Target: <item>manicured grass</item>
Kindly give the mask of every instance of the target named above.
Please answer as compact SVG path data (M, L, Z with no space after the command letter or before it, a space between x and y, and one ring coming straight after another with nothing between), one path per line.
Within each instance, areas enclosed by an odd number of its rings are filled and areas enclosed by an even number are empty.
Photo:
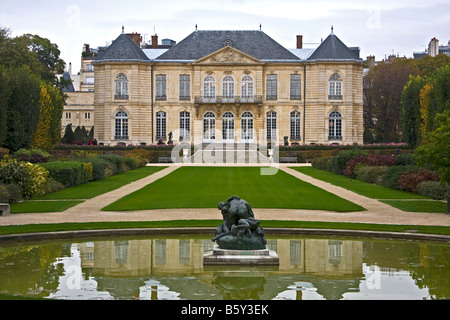
M236 195L247 201L255 208L277 208L323 210L346 212L353 211L364 211L365 209L324 190L302 181L280 170L274 175L261 175L260 168L256 167L181 167L167 176L105 207L103 211L116 211L145 210L169 208L217 208L218 203L226 200L231 196Z
M411 212L426 212L443 213L447 213L447 204L441 201L433 200L381 200L382 202L397 208L404 211Z
M412 193L399 190L395 190L382 186L355 179L351 179L344 176L336 174L323 170L312 167L291 167L295 170L308 175L312 177L347 189L364 196L375 199L427 199L429 198Z
M26 201L16 204L10 206L10 213L14 214L23 213L35 213L56 212L61 212L66 210L78 204L84 202L80 200L78 201L73 200L71 201Z
M171 221L121 222L74 223L52 224L0 226L0 235L29 233L38 232L52 232L63 231L86 230L149 228L186 228L189 234L189 228L198 227L211 227L211 234L213 234L216 228L223 221L219 220L172 220ZM325 222L305 221L288 221L266 220L261 222L262 228L304 228L327 229L354 230L380 231L393 232L411 232L429 234L450 235L450 227L446 226L399 225L392 225L357 223Z
M155 167L143 167L116 175L107 178L65 189L61 191L49 194L35 199L37 200L43 200L74 199L90 199L121 187L125 185L146 177L167 167Z

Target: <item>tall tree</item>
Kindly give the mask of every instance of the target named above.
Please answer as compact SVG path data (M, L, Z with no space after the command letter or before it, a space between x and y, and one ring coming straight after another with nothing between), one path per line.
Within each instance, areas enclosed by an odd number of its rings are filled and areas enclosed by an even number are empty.
M365 120L366 124L371 123L375 136L376 141L383 142L397 142L401 137L401 121L400 104L402 91L404 87L409 80L410 75L417 75L419 72L416 66L410 60L397 58L389 61L383 61L369 71L370 72L366 75L365 84L366 95L365 100Z

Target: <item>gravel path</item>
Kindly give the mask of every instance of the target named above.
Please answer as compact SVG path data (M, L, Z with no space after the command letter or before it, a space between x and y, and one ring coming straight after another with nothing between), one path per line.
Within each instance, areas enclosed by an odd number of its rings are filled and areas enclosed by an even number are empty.
M38 224L51 223L92 222L141 221L193 220L221 219L220 213L217 208L207 209L176 209L150 210L123 212L108 212L100 211L103 207L132 192L136 191L176 170L180 166L174 164L170 165L164 164L169 167L150 176L84 202L63 212L55 213L14 214L4 217L0 217L0 226L11 225ZM347 222L415 225L435 225L450 226L450 215L439 213L427 213L405 212L385 204L379 201L362 196L350 191L310 177L287 167L301 166L306 164L279 164L278 168L300 179L324 189L365 208L367 211L346 213L314 210L270 209L262 209L254 208L255 217L262 221L267 220L321 221L334 222Z

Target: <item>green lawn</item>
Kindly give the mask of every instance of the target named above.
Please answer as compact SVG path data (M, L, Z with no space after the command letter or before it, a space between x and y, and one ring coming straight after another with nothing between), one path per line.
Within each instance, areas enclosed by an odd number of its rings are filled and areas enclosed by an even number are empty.
M10 210L12 214L21 213L33 213L56 212L62 212L82 202L87 199L90 199L121 187L134 181L144 178L161 170L167 167L144 167L129 171L100 180L65 189L60 191L35 198L29 201L24 201L18 204L11 205Z
M143 167L116 175L100 180L95 181L65 189L60 191L35 198L34 200L47 200L70 199L90 199L100 195L111 191L130 183L146 177L167 167L151 166L153 167Z
M277 208L323 210L346 212L353 211L364 211L365 209L324 190L302 181L280 170L276 175L261 175L259 167L181 167L164 178L160 179L104 208L103 211L121 211L172 208L217 208L218 203L226 200L231 196L236 195L247 201L255 208Z
M342 187L369 198L378 199L427 199L429 198L412 193L399 190L395 190L382 186L355 179L351 179L345 176L336 174L323 170L312 167L294 167L290 168L317 179Z
M317 179L331 183L367 197L380 200L385 203L404 211L411 212L421 212L446 213L446 203L436 200L432 200L426 197L412 193L399 190L395 190L382 186L362 181L356 179L352 179L323 170L312 167L294 167L290 168L293 169Z
M10 210L10 214L23 213L35 213L56 212L61 212L66 210L78 204L83 202L82 200L60 201L34 201L25 201L17 204L11 205Z

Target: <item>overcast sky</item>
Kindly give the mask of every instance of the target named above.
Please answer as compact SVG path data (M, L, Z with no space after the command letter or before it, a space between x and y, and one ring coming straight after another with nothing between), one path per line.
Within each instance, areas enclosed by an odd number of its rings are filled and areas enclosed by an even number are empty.
M282 45L289 49L296 47L296 35L301 34L305 43L304 47L315 47L330 34L332 24L335 34L348 46L357 46L361 48L361 57L365 58L369 55L375 55L378 61L390 54L412 57L414 51L424 51L432 37L439 39L441 44L447 44L450 39L450 0L381 0L377 1L357 0L346 1L324 0L153 0L144 1L132 0L121 1L109 0L74 0L70 1L38 0L0 0L0 26L9 28L14 36L30 33L44 37L57 44L66 63L72 62L73 72L80 69L80 60L83 44L88 43L94 48L108 44L119 36L123 25L126 33L139 32L148 40L156 32L160 39L168 38L179 42L192 33L198 24L198 30L259 30L261 24L264 32Z

